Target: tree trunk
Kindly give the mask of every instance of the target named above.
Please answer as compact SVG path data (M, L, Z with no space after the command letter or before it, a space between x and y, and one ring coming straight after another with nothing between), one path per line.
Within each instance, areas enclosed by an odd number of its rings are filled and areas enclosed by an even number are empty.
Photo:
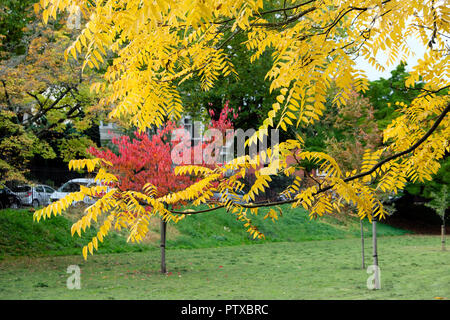
M372 230L373 250L373 264L375 267L375 284L374 289L381 289L380 282L379 268L378 261L377 242L377 233L376 235L377 229L377 220L374 216L372 223Z
M447 250L445 248L445 221L441 227L441 237L442 251L443 251Z
M364 236L363 223L361 219L360 221L361 237L361 245L362 261L362 269L365 269L365 261L364 244Z
M161 255L161 273L165 274L167 272L166 267L165 251L166 243L166 237L167 223L162 217L161 220L160 226L161 232L161 237L160 241Z

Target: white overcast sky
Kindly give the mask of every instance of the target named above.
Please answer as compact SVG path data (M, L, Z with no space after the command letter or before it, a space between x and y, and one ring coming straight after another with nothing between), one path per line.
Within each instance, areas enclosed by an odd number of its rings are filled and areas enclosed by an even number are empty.
M395 69L400 62L400 58L391 65L385 68L386 70L383 72L378 71L367 62L360 56L356 61L358 68L365 71L367 76L370 81L379 80L377 79L383 78L388 79L391 75L391 71ZM415 55L410 55L407 60L407 71L410 71L417 63L419 59L423 58L425 51L424 46L415 38L410 38L406 41L411 51ZM377 57L378 62L384 66L387 59L387 54L379 53Z
M377 80L383 78L388 79L391 75L391 71L395 69L400 62L400 58L388 67L385 66L385 63L387 59L387 54L379 53L377 57L378 62L386 67L384 72L378 71L374 68L361 57L356 60L357 66L360 69L365 71L370 81ZM412 54L408 57L407 61L407 66L406 70L409 71L415 66L416 66L419 59L423 58L426 49L418 39L414 37L409 37L406 41ZM446 4L450 0L436 0L434 5L438 8Z

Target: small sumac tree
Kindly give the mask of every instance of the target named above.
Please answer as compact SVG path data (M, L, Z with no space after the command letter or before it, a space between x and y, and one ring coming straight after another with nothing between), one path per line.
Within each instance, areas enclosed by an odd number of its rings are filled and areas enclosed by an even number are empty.
M440 191L436 193L437 192L430 192L433 199L429 202L424 205L434 210L440 217L442 221L441 230L441 238L442 250L445 251L445 219L446 211L450 206L450 201L447 188L447 185L443 185Z
M110 229L130 228L130 234L128 240L140 242L148 231L150 216L161 216L161 272L166 273L165 255L166 226L169 221L177 222L184 218L185 214L172 214L170 210L176 209L188 203L185 198L170 196L184 190L199 189L211 196L217 183L213 182L197 186L198 177L187 175L178 176L175 171L172 157L175 146L182 146L176 154L182 159L193 162L196 151L207 152L215 141L211 139L204 139L198 146L190 147L191 139L182 128L177 128L175 123L169 121L165 126L160 128L153 134L136 131L132 140L128 136L114 137L111 142L118 149L116 153L107 148L101 149L92 147L87 150L95 158L91 160L74 160L69 163L69 168L80 170L86 168L89 172L99 167L95 180L101 181L102 185L89 188L81 186L80 192L73 193L48 207L37 211L34 216L37 220L51 216L52 213L59 214L84 194L98 199L96 203L85 209L85 216L72 226L72 236L76 232L80 235L82 230L91 225L92 220L96 222L100 215L108 214L96 236L83 248L82 253L86 260L88 252L93 254L93 250L98 248L98 241L102 242ZM233 128L232 118L236 118L237 114L226 103L217 120L212 120L207 128L217 130L222 134ZM206 202L207 197L195 200L196 205ZM201 163L208 171L208 164Z

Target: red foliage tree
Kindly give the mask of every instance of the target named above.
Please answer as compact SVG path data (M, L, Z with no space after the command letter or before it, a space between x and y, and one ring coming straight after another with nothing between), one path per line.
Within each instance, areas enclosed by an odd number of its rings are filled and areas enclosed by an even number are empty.
M212 119L210 124L208 128L210 129L212 128L220 130L223 134L225 134L227 129L231 129L233 128L233 124L232 120L237 118L238 114L229 106L229 101L226 101L222 110L217 120L214 120L215 112L211 109L210 108L209 113ZM232 118L234 119L230 119L230 115ZM240 108L239 106L239 110L240 112Z
M128 136L114 137L112 143L117 146L118 150L117 154L107 148L102 150L94 147L88 148L88 153L96 157L104 159L112 163L111 173L115 174L119 180L114 186L123 191L127 190L142 191L145 184L150 183L157 188L157 195L160 197L176 191L183 190L195 181L190 178L192 177L175 175L173 165L172 153L174 145L179 145L184 138L185 143L182 147L182 152L189 152L191 164L194 163L194 152L195 148L200 148L200 154L208 148L213 141L206 139L192 149L190 144L190 140L178 134L172 138L172 132L177 129L183 129L178 127L172 122L168 122L166 126L157 130L156 134L150 135L136 131L132 140ZM227 133L226 131L233 128L233 124L230 116L236 119L237 115L229 106L227 100L221 113L218 120L211 120L208 129L218 129L225 137ZM200 164L204 166L206 165L203 160ZM209 114L214 115L211 109ZM190 163L181 163L183 165Z
M112 143L117 146L118 150L117 154L108 149L99 149L92 147L87 150L93 156L106 160L112 164L110 171L119 179L110 187L116 187L123 191L132 190L142 192L146 184L149 183L156 187L156 195L159 197L185 189L196 181L193 177L175 175L172 156L173 146L183 144L182 152L189 152L190 160L194 159L194 148L191 148L190 137L182 142L183 137L178 134L173 139L172 134L176 128L174 122L169 122L165 127L158 129L156 133L151 136L146 133L134 132L135 138L131 139L126 136L117 137L113 138ZM216 129L225 134L227 130L233 128L233 124L229 118L229 113L232 111L227 102L220 115L218 120L212 120L207 129ZM161 272L166 274L165 256L166 222L163 218L161 221ZM211 141L206 140L199 144L197 148L201 148L200 152L207 150ZM233 112L233 116L235 119L238 115ZM174 206L179 206L185 203L178 203ZM203 161L202 165L206 165Z
M112 173L116 175L119 180L114 187L118 187L122 191L129 190L142 191L145 184L150 183L154 185L157 189L157 196L160 197L172 192L182 190L189 186L193 181L189 176L176 176L172 167L171 150L171 132L176 128L173 123L169 123L163 128L157 130L156 134L150 136L145 133L134 132L135 137L131 140L128 136L114 137L112 143L118 147L118 154L116 154L109 149L102 150L92 147L87 150L93 156L104 159L112 163Z

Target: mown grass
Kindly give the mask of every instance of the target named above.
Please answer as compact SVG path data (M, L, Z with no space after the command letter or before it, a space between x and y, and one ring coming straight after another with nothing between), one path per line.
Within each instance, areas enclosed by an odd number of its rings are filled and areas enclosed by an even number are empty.
M450 298L450 251L442 252L438 236L402 236L390 237L384 236L379 239L379 262L381 270L381 290L373 291L366 288L368 273L360 267L360 241L356 238L317 241L264 243L257 245L244 245L215 248L185 249L168 249L167 254L168 275L159 274L159 252L155 250L90 256L86 262L81 256L35 257L19 257L0 261L0 299L235 299L419 299ZM81 290L68 290L65 284L70 274L66 274L68 265L78 265L81 269ZM371 244L366 241L366 259L370 263Z
M369 275L361 267L361 257L359 221L353 217L330 216L311 221L303 210L284 207L282 216L276 224L260 215L252 220L266 236L266 240L252 240L236 217L223 211L192 216L170 228L167 255L168 275L159 274L160 253L157 249L159 238L155 237L140 245L127 244L125 233L112 234L101 246L99 252L84 261L80 253L81 247L89 241L96 231L95 225L81 237L70 237L70 227L79 215L78 211L37 223L32 221L32 213L27 210L5 210L0 212L0 268L0 299L432 299L436 297L450 297L449 252L440 251L439 237L408 236L406 231L379 224L379 258L382 274L382 291L367 290L366 282ZM82 290L69 290L66 286L68 265L78 265L81 269ZM366 241L366 261L370 264L371 241ZM151 233L158 234L158 219L151 224ZM366 238L371 236L371 224L364 222Z

